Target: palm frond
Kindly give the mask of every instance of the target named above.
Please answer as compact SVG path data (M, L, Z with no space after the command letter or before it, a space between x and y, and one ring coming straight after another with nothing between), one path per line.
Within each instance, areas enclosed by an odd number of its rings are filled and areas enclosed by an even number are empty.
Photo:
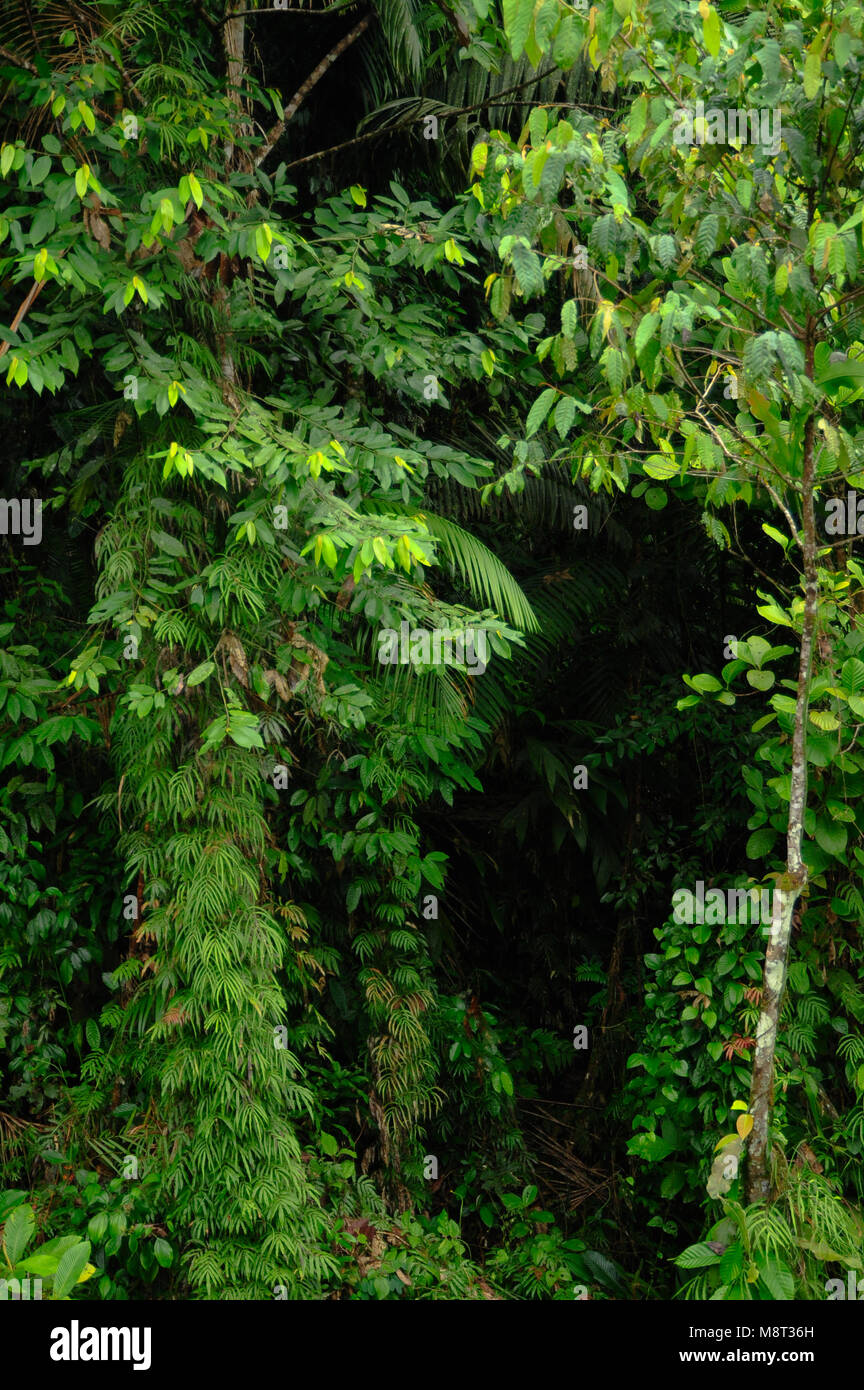
M415 0L377 0L376 9L391 64L399 78L414 81L420 76L423 58L424 46L421 35L420 8Z
M522 589L502 562L483 542L448 518L424 511L421 515L430 533L455 569L460 573L470 587L471 593L527 633L540 630L537 616Z
M443 554L465 582L474 597L525 632L535 632L539 630L537 617L523 590L503 563L484 543L448 518L418 507L392 501L365 499L361 510L378 514L396 513L420 519Z

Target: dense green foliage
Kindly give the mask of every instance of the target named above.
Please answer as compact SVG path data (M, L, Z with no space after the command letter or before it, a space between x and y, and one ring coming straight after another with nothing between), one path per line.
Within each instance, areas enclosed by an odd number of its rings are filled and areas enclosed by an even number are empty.
M826 1280L864 1269L864 922L863 573L830 510L864 481L862 465L862 12L780 0L755 13L737 5L503 0L249 11L233 0L128 3L0 5L3 499L0 571L0 1219L8 1277L44 1274L56 1298L825 1298ZM777 140L701 139L697 102L783 116ZM774 926L730 911L729 892L776 893ZM700 883L711 897L701 922L675 906ZM25 520L41 499L40 535Z

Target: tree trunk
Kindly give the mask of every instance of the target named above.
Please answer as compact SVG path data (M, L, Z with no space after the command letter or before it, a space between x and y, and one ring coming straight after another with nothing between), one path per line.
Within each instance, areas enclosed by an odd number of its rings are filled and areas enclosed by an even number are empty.
M794 910L808 879L802 856L803 823L807 797L806 738L814 636L818 605L814 495L814 440L815 418L811 413L806 423L804 434L802 492L805 605L801 637L791 771L791 790L787 829L787 872L777 881L764 969L761 1010L756 1032L756 1042L749 1108L754 1121L748 1144L747 1193L748 1202L767 1200L771 1193L770 1162L770 1128L772 1112L775 1057L779 1018L786 982L789 948ZM807 344L807 374L812 377L813 345Z
M239 113L243 113L242 85L245 69L245 0L229 0L226 22L223 27L223 43L225 55L229 98ZM225 148L226 177L236 162L236 151L234 145L229 143ZM252 129L245 123L240 126L240 135L248 135Z

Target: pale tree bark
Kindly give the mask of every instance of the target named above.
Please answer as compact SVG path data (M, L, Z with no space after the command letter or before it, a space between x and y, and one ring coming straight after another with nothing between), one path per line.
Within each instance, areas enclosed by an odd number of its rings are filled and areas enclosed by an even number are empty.
M241 119L243 114L242 84L245 73L245 21L244 0L226 0L225 16L222 28L222 38L226 64L228 97ZM236 366L230 344L230 307L227 289L220 279L215 284L212 299L218 322L217 347L223 379L222 392L226 403L234 409L240 409L235 389L237 377ZM229 178L232 170L239 162L235 145L229 141L224 148L225 178ZM241 137L250 133L251 127L240 119L238 123L238 131Z
M806 740L814 640L818 606L817 552L814 499L815 460L814 455L815 416L811 414L806 421L803 443L802 498L802 537L805 601L800 649L792 750L790 801L787 825L786 872L778 880L774 895L771 927L765 959L761 1006L757 1029L749 1109L754 1121L748 1142L747 1197L749 1202L768 1200L771 1194L770 1153L770 1132L773 1104L774 1072L779 1016L785 989L792 924L796 905L807 883L807 870L802 858L803 824L807 798ZM807 345L807 375L813 377L813 342Z
M245 69L245 15L244 0L228 0L223 28L223 44L225 55L229 98L240 114L243 110L242 85ZM235 164L235 146L230 143L225 146L226 176ZM248 136L252 131L247 122L240 125L240 134Z

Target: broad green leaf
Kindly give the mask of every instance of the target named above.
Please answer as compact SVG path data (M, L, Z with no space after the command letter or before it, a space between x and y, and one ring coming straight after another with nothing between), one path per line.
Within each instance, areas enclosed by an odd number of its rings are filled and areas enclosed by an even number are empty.
M704 1241L687 1247L673 1262L680 1268L686 1269L707 1267L718 1264L721 1256L716 1252Z
M760 670L752 670L747 672L746 678L749 684L760 691L766 691L772 688L775 682L775 676L773 672Z
M745 851L746 857L750 859L759 859L765 857L772 848L777 838L777 834L773 829L766 827L759 828L749 837Z
M827 853L836 858L842 856L846 850L848 839L848 832L845 824L823 816L819 815L816 822L815 837L817 844Z
M643 469L646 475L658 481L666 481L679 475L679 465L673 460L656 454L651 456L643 465Z
M215 664L212 660L208 660L195 667L186 678L186 683L187 687L194 687L201 683L211 675L216 668Z
M100 1212L93 1216L88 1223L87 1232L90 1239L97 1244L103 1241L108 1231L108 1214L105 1212Z
M89 1260L91 1247L89 1241L82 1241L64 1252L58 1263L53 1284L54 1298L61 1299L66 1297L82 1275Z
M849 658L843 664L840 671L840 677L844 689L856 693L864 689L864 662L857 658Z
M757 605L756 611L767 620L777 625L792 627L793 623L783 610L773 601L769 601L761 605Z
M505 33L509 42L511 55L514 61L522 55L530 32L534 8L534 0L502 0L502 7Z
M635 334L635 347L637 356L641 355L646 345L653 337L660 323L660 314L650 312L641 319Z
M170 1267L173 1261L173 1251L169 1242L162 1238L157 1238L154 1243L153 1249L157 1262L161 1267L166 1268Z
M839 728L839 721L836 715L829 711L819 710L809 710L809 719L819 729L826 732L832 732Z
M7 1218L4 1226L2 1241L7 1261L11 1265L16 1265L22 1256L35 1228L35 1215L30 1205L21 1205L15 1207Z
M794 1299L795 1295L794 1275L781 1261L771 1258L767 1258L759 1271L759 1276L775 1301L789 1301Z
M572 426L576 412L576 403L573 397L565 395L559 401L555 409L553 416L554 425L560 437L564 438Z
M552 56L555 63L561 70L568 71L576 63L585 40L585 27L574 14L565 13L561 21L553 42Z
M535 401L529 412L526 423L526 438L530 438L539 430L559 393L553 388L546 388Z
M630 138L633 143L638 143L644 132L647 120L648 102L646 94L642 93L632 104L628 125Z
M45 1253L42 1248L36 1253L15 1264L15 1277L30 1274L43 1279L47 1279L53 1277L57 1267L59 1255L55 1253Z
M716 10L712 7L708 7L707 14L703 13L703 38L705 46L712 58L717 58L719 53L722 34L721 22Z
M160 549L172 556L177 557L185 556L186 552L185 547L181 541L168 533L159 530L151 533L152 538Z
M821 56L822 44L821 39L817 39L808 51L804 65L803 80L804 93L808 100L812 100L818 92L821 82Z
M31 186L37 186L41 184L50 172L52 165L52 159L48 154L40 157L33 164L30 177Z

